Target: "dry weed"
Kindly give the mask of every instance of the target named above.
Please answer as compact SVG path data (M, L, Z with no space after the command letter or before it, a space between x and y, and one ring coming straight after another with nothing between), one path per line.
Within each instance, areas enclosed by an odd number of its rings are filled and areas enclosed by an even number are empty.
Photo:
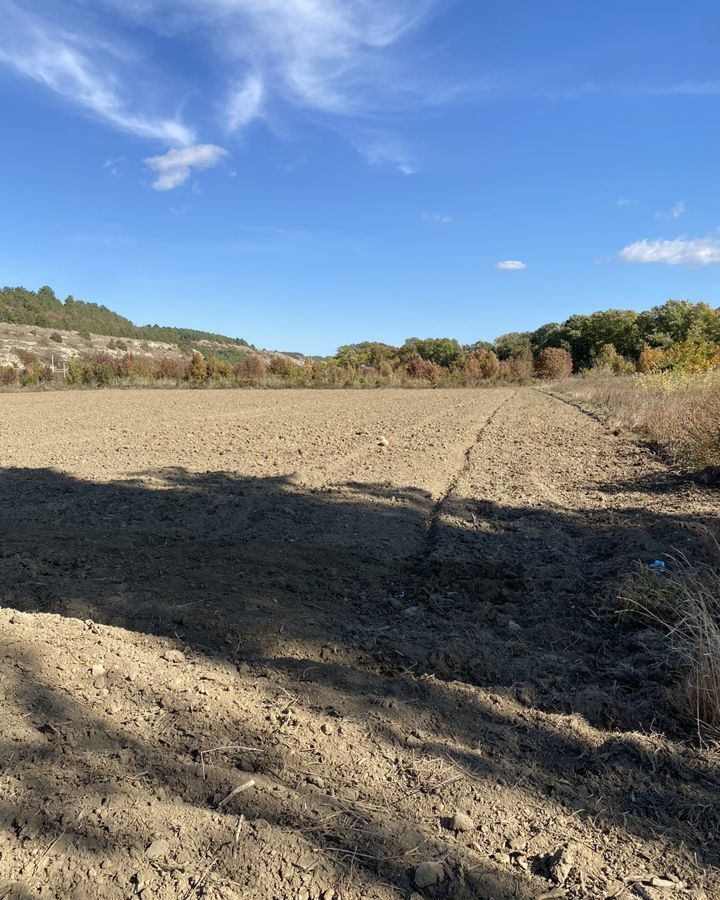
M556 383L553 389L580 405L600 413L611 427L632 430L653 444L672 462L693 469L720 465L720 373L714 372L703 375L683 375L675 373L629 377L603 376L567 379Z
M664 574L645 569L629 580L621 594L621 602L624 610L639 612L667 630L672 649L679 659L681 674L673 699L678 712L694 721L700 734L711 732L716 737L720 735L720 569L716 566L699 563L692 564L684 556L671 560ZM720 560L720 547L715 544Z

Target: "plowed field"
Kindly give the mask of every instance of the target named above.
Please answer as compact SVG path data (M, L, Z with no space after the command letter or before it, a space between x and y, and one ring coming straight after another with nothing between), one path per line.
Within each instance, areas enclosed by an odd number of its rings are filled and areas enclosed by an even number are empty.
M663 634L642 621L612 616L619 585L627 574L667 553L703 554L702 527L718 525L719 494L669 473L650 452L622 439L573 407L533 388L466 391L111 391L0 395L0 898L357 900L369 898L720 897L720 775L717 754L696 745L692 725L678 718L668 698L673 681Z

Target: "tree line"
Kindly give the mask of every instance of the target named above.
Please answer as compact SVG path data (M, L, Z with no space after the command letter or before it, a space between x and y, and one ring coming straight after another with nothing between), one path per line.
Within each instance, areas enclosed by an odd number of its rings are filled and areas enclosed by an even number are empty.
M4 317L2 302L12 295L14 315L32 316L43 305L49 312L46 321L59 324L49 313L57 313L58 304L66 317L58 327L67 327L79 306L82 323L94 322L93 331L99 334L107 317L117 328L136 329L122 336L146 336L149 328L159 341L176 342L185 352L185 359L168 356L162 359L117 352L126 348L119 339L107 345L114 353L101 352L71 358L62 379L73 385L103 385L131 383L187 384L191 386L411 386L424 384L458 386L507 381L521 382L534 378L558 379L575 373L646 374L670 369L693 373L720 369L720 311L706 304L674 299L646 311L611 310L572 316L562 323L548 323L533 331L507 333L490 342L480 341L465 346L453 338L408 338L401 346L369 341L341 346L333 357L295 361L284 355L262 356L244 341L235 340L236 349L229 353L221 348L207 356L190 342L178 339L181 334L226 342L227 338L209 333L154 326L140 328L105 308L68 299L63 304L45 287L35 294L16 288L0 292L0 319ZM29 355L22 367L8 366L0 369L0 383L29 385L58 381L58 373L47 366L47 360Z

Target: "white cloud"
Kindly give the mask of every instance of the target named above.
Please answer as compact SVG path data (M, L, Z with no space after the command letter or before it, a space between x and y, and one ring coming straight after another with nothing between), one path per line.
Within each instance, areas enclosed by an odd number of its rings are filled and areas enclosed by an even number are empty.
M341 133L372 165L385 166L407 175L418 171L415 157L386 132L387 116L421 105L432 106L453 103L466 92L440 78L400 44L441 6L445 0L93 0L39 0L31 5L23 0L0 0L2 27L0 62L54 91L117 128L168 147L191 147L198 143L198 134L176 111L181 108L218 109L217 98L222 98L215 125L226 133L235 134L262 116L282 133L281 117L290 109ZM164 46L190 38L206 57L198 61L207 75L188 88L187 66L175 64L170 54L148 54L148 33L160 35Z
M389 167L404 175L415 175L418 171L418 165L407 148L395 140L376 133L371 135L346 133L346 135L359 153L364 157L371 166ZM343 129L338 129L343 133Z
M682 217L686 210L684 201L677 201L669 212L658 212L655 217L657 219L676 220Z
M658 239L654 241L642 240L626 246L619 254L620 259L628 263L659 263L670 265L704 266L714 264L720 264L720 240L712 237L693 239L681 237L673 240Z
M228 151L215 145L206 144L178 149L172 149L164 155L146 158L145 162L147 166L157 173L157 177L152 186L156 191L169 191L186 182L191 176L193 169L208 169L217 165L228 156Z
M227 97L220 115L223 127L233 133L262 114L272 120L286 107L302 110L316 122L328 125L343 135L371 165L384 165L406 175L416 172L418 166L407 151L394 147L394 137L385 134L378 140L378 120L386 114L422 104L433 105L456 102L454 87L421 71L399 48L400 41L427 19L443 0L238 0L144 0L130 4L125 0L100 0L106 5L167 37L187 33L203 35L227 79L219 95Z
M504 260L496 263L496 268L505 271L520 271L527 268L527 264L518 260Z
M232 133L241 129L260 116L265 92L263 80L258 75L251 75L241 84L234 87L230 94L225 113L227 130Z
M446 213L434 212L425 212L422 217L423 221L439 225L449 225L454 223L454 218Z
M616 202L616 206L621 208L628 207L633 205L633 201L627 198L619 198Z
M53 91L118 128L141 137L179 144L191 143L194 139L194 132L178 120L132 110L121 89L119 74L113 71L113 66L118 60L108 48L91 36L82 36L66 31L54 24L21 10L12 3L2 0L0 10L3 16L3 36L0 45L0 61L21 74L44 85Z

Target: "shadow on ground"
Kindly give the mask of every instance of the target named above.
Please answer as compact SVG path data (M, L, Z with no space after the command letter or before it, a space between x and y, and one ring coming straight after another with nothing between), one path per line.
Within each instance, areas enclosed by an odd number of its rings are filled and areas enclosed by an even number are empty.
M283 478L250 479L165 470L110 484L87 483L47 470L4 470L0 475L0 603L21 613L2 619L7 731L1 743L0 819L9 844L0 844L0 874L17 845L28 854L8 896L37 896L44 883L71 885L75 896L142 896L142 879L161 879L152 897L208 896L405 897L414 887L414 866L423 860L441 860L443 881L425 892L430 897L535 897L555 884L549 855L572 836L587 858L576 866L579 896L601 896L623 867L673 865L687 884L717 864L719 774L711 759L683 741L687 726L672 716L666 700L672 679L660 635L638 622L619 623L606 615L623 573L670 550L699 554L697 528L714 524L642 509L587 511L501 507L472 498L454 498L444 512L423 491L354 483L312 493ZM195 864L177 865L145 854L165 822L172 831L172 856L192 848ZM469 811L479 830L456 834L439 824L455 810ZM110 670L88 674L96 644L117 661ZM228 787L247 777L256 785L223 805ZM67 630L51 619L22 617L40 611L65 617ZM162 647L183 649L184 662L161 656ZM123 637L102 627L115 625L131 632L124 650ZM105 862L110 886L100 891ZM72 861L94 859L87 871Z

